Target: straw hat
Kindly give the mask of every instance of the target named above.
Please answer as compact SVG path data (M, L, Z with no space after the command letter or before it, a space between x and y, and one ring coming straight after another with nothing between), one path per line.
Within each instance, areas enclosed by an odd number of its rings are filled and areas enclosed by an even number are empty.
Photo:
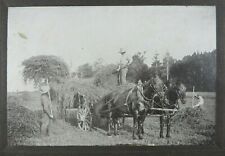
M42 79L40 83L39 89L40 89L41 94L43 94L49 92L50 88L48 84L47 84L45 79Z
M138 80L138 85L142 85L143 84L141 80Z
M120 51L119 53L122 55L126 53L126 51Z

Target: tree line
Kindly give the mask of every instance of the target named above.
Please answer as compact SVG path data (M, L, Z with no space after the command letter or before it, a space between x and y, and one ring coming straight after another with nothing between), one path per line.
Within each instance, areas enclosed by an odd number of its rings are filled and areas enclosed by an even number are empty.
M174 59L168 52L166 54L162 61L159 58L159 54L155 54L153 57L153 63L149 66L145 63L146 57L145 58L146 52L139 52L133 55L131 64L128 66L127 81L136 83L139 79L143 81L141 82L147 81L157 75L161 78L164 83L168 80L177 80L185 84L188 91L192 91L193 87L195 88L195 91L200 91L211 92L215 91L216 73L216 50L215 50L211 52L196 52L191 55L188 55L179 60ZM112 68L116 68L116 65L108 65L101 70L97 72L95 80L99 83L102 81L106 81L102 84L107 83L107 79L113 80L109 77L115 76L110 72L114 73Z
M145 62L146 58L146 52L138 52L132 56L132 60L128 67L127 80L135 83L139 80L146 81L158 75L165 83L169 77L169 79L175 79L185 84L188 91L192 91L193 86L195 87L195 91L215 91L216 71L216 50L209 52L196 52L191 55L188 55L179 60L174 59L168 52L162 60L159 59L159 54L155 54L151 65L147 65ZM22 65L24 66L23 72L23 76L25 81L32 80L36 86L42 77L48 78L53 81L61 82L62 79L74 77L85 78L95 78L93 83L97 86L112 85L116 85L116 71L117 65L115 64L106 65L103 63L103 59L98 59L95 63L91 64L87 63L82 65L78 67L77 71L70 72L67 64L61 59L55 56L38 55L40 56L34 56L28 59L23 61Z

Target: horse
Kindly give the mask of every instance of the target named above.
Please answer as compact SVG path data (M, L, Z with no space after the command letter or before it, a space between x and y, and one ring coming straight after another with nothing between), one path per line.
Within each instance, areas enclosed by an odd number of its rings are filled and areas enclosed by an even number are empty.
M102 102L105 104L99 105L101 109L95 109L99 111L96 113L100 113L101 117L107 117L108 122L107 123L108 133L106 134L111 135L111 130L110 121L112 121L114 130L114 135L118 135L118 124L119 118L124 117L124 114L128 114L132 116L133 118L133 122L132 135L133 139L137 139L136 135L137 135L139 139L143 139L143 124L146 117L149 104L148 97L145 97L145 95L141 95L145 98L145 102L143 102L144 108L140 108L140 105L138 100L137 91L137 86L134 86L125 90L123 87L119 88L114 92L112 92L108 94L104 97L102 98ZM152 86L146 84L145 83L143 87L144 89L144 93L147 92L148 88Z
M166 92L161 93L157 91L156 90L156 94L153 97L152 104L153 108L166 109L179 109L179 105L178 100L180 100L182 104L185 104L186 89L184 85L181 83L179 82L171 83L165 91ZM165 123L164 119L166 116L166 120L167 132L166 137L169 138L170 136L170 130L171 124L170 122L171 118L174 114L174 112L171 114L170 112L161 110L149 110L150 114L159 114L160 116L160 138L162 138L164 137L163 133L164 121Z

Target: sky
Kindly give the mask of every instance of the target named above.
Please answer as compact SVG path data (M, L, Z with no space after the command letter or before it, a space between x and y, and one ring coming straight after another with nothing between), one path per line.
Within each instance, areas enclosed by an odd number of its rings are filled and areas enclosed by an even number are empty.
M114 63L118 63L120 57L119 53L120 48L126 51L130 58L136 53L146 51L146 58L145 63L150 65L153 59L154 53L159 53L159 57L163 58L168 51L175 59L182 59L185 55L190 55L197 51L202 52L216 50L216 10L214 6L121 6L76 6L72 7L10 7L8 14L8 22L7 75L7 91L26 91L34 90L32 84L26 84L23 82L22 73L23 68L22 64L23 60L30 58L31 56L42 55L55 55L61 57L69 66L71 71L75 71L79 65L86 63L93 63L99 58L103 59L105 64Z

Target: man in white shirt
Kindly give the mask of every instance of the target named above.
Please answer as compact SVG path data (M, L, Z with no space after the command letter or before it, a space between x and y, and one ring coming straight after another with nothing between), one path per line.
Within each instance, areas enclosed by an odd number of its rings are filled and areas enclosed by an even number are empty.
M41 103L43 111L41 122L41 129L40 127L41 131L41 135L45 136L50 134L49 133L50 123L53 118L52 106L50 94L50 88L47 80L43 79L39 86L39 87L41 94Z
M126 76L128 71L129 59L126 54L126 52L121 50L119 53L121 54L121 56L118 68L117 67L118 77L118 85L121 85L126 84Z
M198 103L197 104L193 106L193 108L198 107L204 104L204 100L202 96L198 95L195 95L195 97L198 101Z

